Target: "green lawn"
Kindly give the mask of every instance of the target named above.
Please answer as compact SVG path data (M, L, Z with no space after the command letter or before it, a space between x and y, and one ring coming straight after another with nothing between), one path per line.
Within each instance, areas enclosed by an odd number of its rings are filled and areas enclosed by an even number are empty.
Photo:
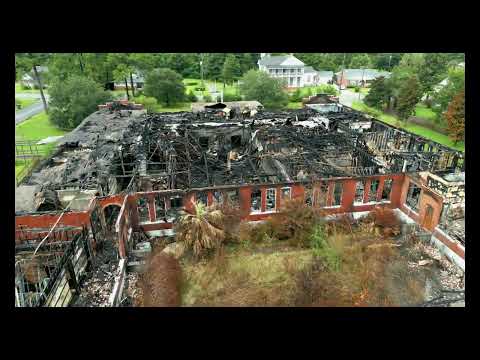
M33 99L24 99L16 98L15 101L18 105L19 103L21 107L22 108L18 109L16 107L16 111L22 110L24 108L29 106L34 103L38 101L39 100Z
M415 109L415 113L417 117L433 121L437 121L438 117L436 113L434 111L423 104L417 104L416 108Z
M20 83L15 83L15 91L16 95L18 93L40 93L38 89L23 89ZM48 92L47 89L44 89L44 93L46 93Z
M302 102L289 102L287 106L287 109L301 109L302 107Z
M359 111L365 112L372 111L377 113L373 116L381 121L386 123L409 131L416 134L432 140L441 144L460 151L465 151L465 146L464 142L460 142L455 145L451 139L447 136L425 127L419 125L407 123L402 122L397 118L395 116L383 113L375 109L373 109L364 104L360 102L353 102L351 107Z
M49 122L48 115L43 112L36 115L16 126L15 132L16 137L23 138L26 140L30 140L43 139L50 136L57 136L64 135L66 132L57 128Z
M43 112L36 115L16 126L15 135L17 138L27 140L36 140L43 139L50 136L58 136L66 134L66 132L57 128L49 122L48 115ZM15 175L17 176L24 168L31 165L31 160L16 160L15 165ZM55 143L49 143L51 144L39 145L39 150L44 152L45 157L55 149Z
M361 86L360 90L360 94L361 93L365 95L369 93L370 89L371 88L362 88Z

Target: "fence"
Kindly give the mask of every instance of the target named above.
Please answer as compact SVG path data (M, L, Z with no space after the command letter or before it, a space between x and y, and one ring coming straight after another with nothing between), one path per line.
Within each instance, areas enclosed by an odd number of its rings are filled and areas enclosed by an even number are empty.
M38 249L36 255L34 252L42 238L16 246L15 281L15 303L17 307L38 307L42 306L53 307L61 307L68 306L74 295L78 293L83 275L87 269L91 258L91 252L89 244L89 232L85 226L81 232L65 231L52 232L44 243Z

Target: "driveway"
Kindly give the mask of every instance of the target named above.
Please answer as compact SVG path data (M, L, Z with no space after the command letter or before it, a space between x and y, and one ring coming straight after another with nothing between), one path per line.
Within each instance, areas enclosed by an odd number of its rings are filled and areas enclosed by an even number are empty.
M340 91L339 102L344 105L351 107L353 102L356 101L362 101L365 96L364 94L358 93L355 92L349 89L345 89Z
M17 125L31 117L43 111L43 104L41 100L40 101L33 104L23 109L16 112L15 115L15 125Z
M43 104L39 93L16 93L14 98L23 99L37 99L38 101L20 110L15 112L15 125L17 125L29 118L43 111ZM48 103L49 96L45 94L45 98Z

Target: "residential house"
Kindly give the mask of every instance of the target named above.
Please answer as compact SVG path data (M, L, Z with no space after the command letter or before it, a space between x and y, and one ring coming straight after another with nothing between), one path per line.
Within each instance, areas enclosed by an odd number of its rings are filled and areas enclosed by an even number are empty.
M333 79L333 72L323 71L316 71L312 66L307 66L301 61L291 54L280 56L271 56L263 52L258 62L259 70L264 71L271 75L273 77L284 80L288 88L297 88L307 86L312 86L327 83Z
M338 85L343 88L354 86L369 86L371 82L377 78L382 77L388 78L391 74L386 71L382 71L374 69L345 69L340 71L335 74L335 80Z
M143 89L145 81L144 76L140 74L133 73L132 75L133 85L135 89ZM117 90L125 90L125 82L123 81L119 81L121 82L116 81L115 83L114 81L114 89ZM131 86L131 81L130 77L127 77L128 84L129 90Z
M31 71L23 75L21 80L20 81L20 82L23 87L32 89L34 88L38 88L38 84L33 71L32 69ZM37 66L36 69L39 77L42 82L43 87L46 87L45 80L44 82L46 73L48 73L48 67L44 66Z

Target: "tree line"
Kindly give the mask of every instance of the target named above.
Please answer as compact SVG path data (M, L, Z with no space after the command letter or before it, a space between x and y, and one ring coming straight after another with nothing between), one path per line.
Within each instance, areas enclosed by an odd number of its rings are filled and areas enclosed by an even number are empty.
M393 69L389 78L380 77L372 82L371 89L363 101L370 106L385 111L393 112L403 121L407 121L415 112L416 106L421 102L436 113L438 121L443 122L447 129L449 135L455 143L464 140L464 109L459 105L464 104L465 78L465 71L463 66L459 66L460 61L464 61L464 57L457 54L435 53L410 53L403 55L399 63Z

